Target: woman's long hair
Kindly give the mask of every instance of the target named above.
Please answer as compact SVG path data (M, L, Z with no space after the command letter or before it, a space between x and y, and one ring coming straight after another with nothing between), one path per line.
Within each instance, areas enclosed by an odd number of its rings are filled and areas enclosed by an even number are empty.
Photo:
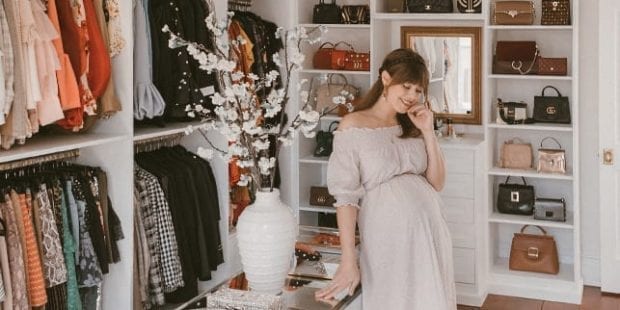
M408 48L399 48L389 53L385 58L379 70L379 77L368 92L355 107L355 111L365 110L371 108L380 98L384 92L384 86L381 79L381 73L386 70L391 77L391 84L386 86L408 83L420 85L423 89L424 101L425 106L428 106L427 100L428 96L429 73L424 60L419 54ZM397 120L402 129L402 133L401 138L410 137L418 137L422 132L414 125L406 114L397 113Z

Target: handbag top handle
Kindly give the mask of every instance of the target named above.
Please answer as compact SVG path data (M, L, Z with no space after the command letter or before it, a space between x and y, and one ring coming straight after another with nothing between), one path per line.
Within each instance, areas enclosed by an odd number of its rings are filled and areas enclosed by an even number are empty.
M331 0L330 4L336 4L336 0ZM320 3L321 4L325 4L325 0L320 0L319 4Z
M505 180L504 184L508 184L509 181L511 176L507 176L506 180ZM521 178L523 182L524 185L527 185L525 178L522 176Z
M542 231L544 235L548 235L547 234L546 230L541 227L542 226L534 225L525 225L521 228L520 232L523 233L524 233L525 229L530 226L536 227L541 231Z
M327 41L329 42L324 42L324 43L320 45L318 49L320 50L321 49L326 45L329 44L331 45L331 48L335 48L335 47L334 43Z
M343 79L344 81L344 86L349 85L348 81L345 75L340 73L330 73L328 76L328 81L327 79L328 85L333 85L334 83L332 79L335 76L337 76Z
M519 137L513 137L513 138L504 142L506 144L530 144L528 143Z
M335 121L331 122L328 128L328 131L331 132L335 130L337 128L332 128L333 125L338 125L339 123L339 121Z
M559 149L562 149L562 147L558 140L553 137L547 136L549 137L546 137L542 140L540 144L540 148L543 148L543 144L547 139L551 139L551 140L555 141L555 142L559 147Z
M545 90L549 88L550 88L556 91L557 93L557 97L562 97L561 93L559 91L556 87L549 85L548 85L543 88L541 93L543 94L541 94L544 98L545 96Z
M335 50L338 45L343 44L347 45L351 51L355 51L354 47L349 43L344 41L340 41L335 44L334 43L334 48Z

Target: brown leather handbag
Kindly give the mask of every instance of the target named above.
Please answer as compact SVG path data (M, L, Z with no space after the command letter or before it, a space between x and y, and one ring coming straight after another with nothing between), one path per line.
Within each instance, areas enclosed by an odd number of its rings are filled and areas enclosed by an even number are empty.
M559 274L559 262L556 244L553 236L549 236L545 230L540 226L536 226L544 235L527 234L523 232L529 225L524 225L519 233L515 233L512 240L509 262L509 269L514 270L535 272L553 274Z
M570 0L542 0L542 8L541 25L571 25L570 10Z
M533 1L495 1L493 4L493 24L498 25L530 25L534 23L535 12Z
M315 206L320 206L331 207L336 201L334 197L330 195L327 187L312 186L310 190L310 199L309 204Z
M346 50L338 50L337 47L340 44L345 42L339 42L335 44L331 42L324 42L315 53L313 57L313 67L316 69L339 70L344 69L345 63L345 59L347 52Z
M523 75L528 74L536 74L538 70L539 49L535 41L498 41L496 44L496 51L493 64L493 74L519 74Z
M538 61L538 74L541 75L563 75L563 76L567 75L567 58L548 58L540 57Z
M354 71L370 71L370 53L347 52L347 54L345 57L345 62L344 69Z

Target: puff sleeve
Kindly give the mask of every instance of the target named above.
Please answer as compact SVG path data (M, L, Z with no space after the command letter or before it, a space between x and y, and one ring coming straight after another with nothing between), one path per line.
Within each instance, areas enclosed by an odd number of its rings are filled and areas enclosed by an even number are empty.
M334 196L336 200L333 206L338 207L348 205L352 205L360 208L360 200L365 193L365 189L362 185L360 166L359 151L356 147L354 140L347 137L348 132L334 131L333 150L329 159L327 171L327 183L330 194Z

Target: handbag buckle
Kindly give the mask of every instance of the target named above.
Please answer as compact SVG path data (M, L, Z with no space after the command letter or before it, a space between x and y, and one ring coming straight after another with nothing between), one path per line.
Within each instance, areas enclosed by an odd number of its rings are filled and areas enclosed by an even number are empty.
M430 4L426 4L425 6L425 10L428 11L432 10L431 9L431 5Z
M555 11L558 9L559 3L558 1L553 1L552 4L553 7L552 10Z
M518 10L509 10L507 13L513 18L514 18L519 14Z
M551 115L556 114L557 111L555 106L548 106L546 109L546 113Z
M512 191L511 194L511 202L519 202L519 192L517 191Z
M539 249L536 247L528 247L527 252L528 258L536 260L539 258Z

